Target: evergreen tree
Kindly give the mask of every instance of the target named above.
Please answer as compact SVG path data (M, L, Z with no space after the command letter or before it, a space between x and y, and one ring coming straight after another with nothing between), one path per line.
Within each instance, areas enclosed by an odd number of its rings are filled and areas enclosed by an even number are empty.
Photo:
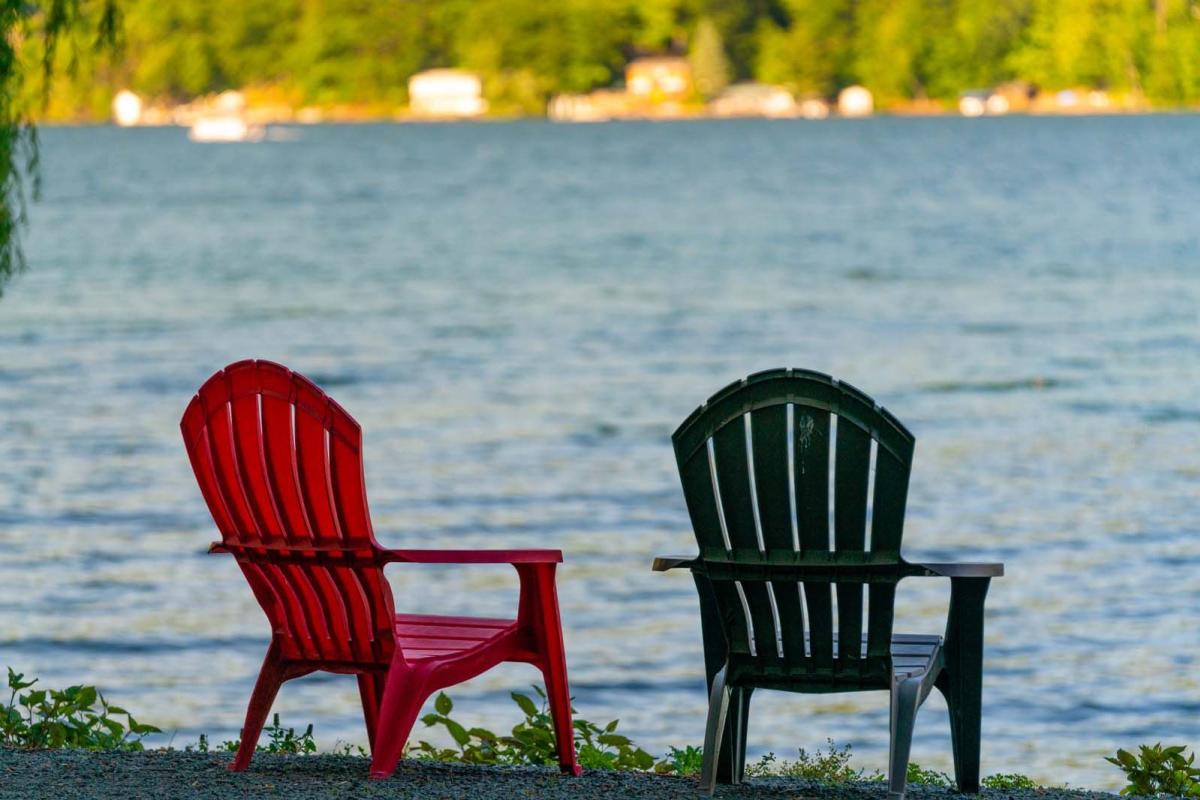
M693 83L698 94L706 100L710 99L720 93L730 82L731 70L729 60L725 53L723 40L714 22L705 16L698 24L689 51L689 62L691 67Z

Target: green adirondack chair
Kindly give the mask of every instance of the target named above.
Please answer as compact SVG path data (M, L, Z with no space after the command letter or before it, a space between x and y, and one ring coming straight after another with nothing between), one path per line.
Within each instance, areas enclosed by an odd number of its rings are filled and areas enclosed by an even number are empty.
M900 422L860 391L821 373L788 369L758 373L721 389L675 431L673 442L688 509L700 551L697 557L659 557L653 570L690 569L699 593L706 668L710 692L701 786L710 795L717 781L737 784L743 777L750 696L758 688L807 693L888 690L891 697L890 798L903 798L914 720L919 706L935 686L944 694L949 708L956 779L960 792L978 792L984 609L990 578L1004 574L1002 564L920 564L904 561L900 549L914 437ZM893 634L895 590L902 577L939 576L951 579L951 598L945 637Z

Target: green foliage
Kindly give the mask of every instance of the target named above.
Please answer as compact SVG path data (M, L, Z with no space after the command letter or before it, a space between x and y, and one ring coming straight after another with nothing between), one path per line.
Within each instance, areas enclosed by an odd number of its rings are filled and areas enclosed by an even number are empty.
M537 0L478 0L468 3L456 20L458 26L452 33L454 63L481 72L491 108L498 112L543 113L549 95L559 92L579 92L611 83L621 72L626 57L621 45L629 39L627 4L621 0L563 0L551 4Z
M364 746L343 742L341 743L335 743L332 753L336 755L347 756L362 758L367 758L371 755Z
M870 772L850 766L852 753L850 745L838 746L829 738L827 751L817 750L811 753L800 747L796 761L779 761L773 752L763 755L757 763L746 765L747 777L761 777L776 776L797 778L830 785L862 781L883 781L887 777L877 770ZM914 762L909 762L906 778L908 783L951 789L955 785L950 777L942 772L926 769ZM1039 788L1029 777L1017 774L997 774L982 779L982 787L1003 790L1030 789ZM697 749L697 759L701 755Z
M279 714L274 714L272 725L265 727L263 732L268 740L265 745L260 742L256 748L256 752L300 755L316 753L316 746L313 736L313 725L310 723L302 734L297 735L294 728L282 728Z
M670 747L667 754L662 761L655 765L655 772L685 776L692 776L699 775L702 769L703 751L700 747L689 745L682 748Z
M953 781L944 773L923 768L915 762L909 762L907 769L906 779L909 784L918 784L936 787L949 788L953 786Z
M0 746L41 749L72 748L95 750L143 750L143 736L160 732L159 728L137 722L125 709L110 704L94 686L76 685L62 690L33 689L38 679L26 680L23 674L17 673L10 667L7 671L7 685L11 694L6 706L0 708Z
M309 724L303 733L297 735L294 728L284 728L281 724L280 715L275 713L271 725L264 727L262 732L266 739L265 745L261 737L255 749L256 752L277 754L304 755L315 753L317 749L313 733L313 725ZM240 748L241 739L226 740L214 746L209 743L207 735L201 733L195 751L208 753L211 749L220 752L235 752ZM344 745L342 749L334 752L345 755L356 754L350 745ZM357 752L361 754L364 748L358 747ZM190 745L186 750L192 750Z
M455 748L440 748L423 740L410 750L411 755L432 760L484 764L533 765L551 765L557 763L553 722L549 714L544 690L534 686L541 705L528 695L514 692L511 696L526 718L513 728L510 736L501 736L482 728L467 728L449 716L454 704L446 693L439 693L435 699L435 712L422 717L422 722L429 727L443 726L455 744ZM574 721L574 744L580 765L587 769L648 770L655 766L654 758L617 732L618 720L613 720L603 727L577 717Z
M1137 756L1124 749L1118 749L1114 756L1108 756L1106 760L1122 769L1129 783L1120 793L1148 796L1167 795L1186 797L1200 797L1200 768L1194 766L1194 753L1185 753L1186 747L1182 745L1163 747L1160 742L1153 745L1140 745Z
M852 69L854 20L851 0L786 0L782 3L788 14L784 24L767 17L760 22L755 74L758 79L770 83L783 84L803 94L831 95L840 88L857 81Z
M709 99L717 95L729 84L731 77L731 67L724 50L724 45L721 35L712 20L706 17L699 21L689 52L689 60L695 89L702 98Z
M117 22L116 0L0 0L0 293L8 279L25 265L18 232L26 219L26 184L31 180L34 198L38 193L38 140L32 118L34 112L48 103L50 85L61 43L65 38L76 51L81 30L92 32L98 42L115 43Z
M802 748L798 750L797 760L779 762L772 752L761 757L759 761L746 767L746 774L751 777L762 777L773 775L797 778L828 784L833 784L870 779L875 776L868 776L860 769L855 769L849 765L852 753L850 745L839 747L829 738L829 752L823 752L819 749L811 753Z
M1024 775L1015 773L998 773L981 779L981 788L1006 791L1019 790L1029 790L1039 788L1037 784L1030 778Z
M407 101L407 79L417 71L435 67L463 67L479 72L493 113L541 113L553 93L583 91L620 82L626 62L639 54L688 52L698 93L709 98L731 80L748 78L783 85L799 93L829 96L855 82L873 91L879 107L929 97L952 102L961 92L1021 79L1049 91L1080 86L1107 89L1114 94L1165 105L1200 104L1200 3L1195 0L856 0L559 0L406 0L397 4L352 0L119 0L125 20L123 50L114 58L89 55L88 48L68 48L86 61L74 79L56 81L57 114L105 108L110 93L126 87L153 98L181 100L230 88L248 87L284 104L354 105L385 114ZM28 40L30 64L55 63L55 42L82 19L88 31L115 25L114 0L0 0L0 28ZM19 56L8 36L0 44L0 68L8 97L28 96L24 70L4 66ZM0 160L9 152L13 168L31 154L32 134L0 142ZM16 223L0 218L0 243ZM0 121L24 119L0 106Z

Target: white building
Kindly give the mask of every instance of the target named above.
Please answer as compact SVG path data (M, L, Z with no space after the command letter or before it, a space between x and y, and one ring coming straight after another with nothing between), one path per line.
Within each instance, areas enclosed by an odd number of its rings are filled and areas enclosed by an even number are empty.
M863 86L853 85L842 89L838 96L837 104L839 116L848 117L861 117L870 116L873 112L873 97L870 91Z
M451 69L435 69L417 73L411 77L408 85L410 108L413 113L420 116L461 118L478 116L486 112L487 104L482 95L482 82L476 74L465 70Z
M774 118L793 117L798 115L798 108L794 98L786 89L776 86L752 83L741 83L728 87L710 103L709 110L713 115L723 117L761 117Z
M679 57L657 56L636 59L628 64L625 71L627 92L635 97L648 98L659 96L666 98L683 98L691 91L692 85L691 69L687 60Z
M114 120L118 126L125 127L138 125L141 121L144 107L142 99L132 91L122 90L116 94L112 102L112 111Z

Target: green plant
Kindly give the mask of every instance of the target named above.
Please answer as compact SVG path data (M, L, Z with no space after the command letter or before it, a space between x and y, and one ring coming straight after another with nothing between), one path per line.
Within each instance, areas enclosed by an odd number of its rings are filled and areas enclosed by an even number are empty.
M981 781L982 788L997 790L1026 790L1039 788L1035 782L1025 775L1014 773L998 773L985 777Z
M949 777L944 773L932 770L925 769L915 762L908 763L906 779L908 784L922 784L928 786L948 788L954 784Z
M1162 794L1185 797L1200 797L1200 769L1194 766L1194 754L1185 752L1186 748L1182 745L1163 747L1160 742L1153 745L1141 745L1136 756L1125 749L1118 749L1114 756L1107 756L1106 760L1122 769L1129 783L1121 790L1121 794L1152 795Z
M773 752L762 756L759 761L746 767L746 776L751 777L781 776L804 779L824 784L841 784L857 781L882 781L887 777L879 771L868 772L851 766L852 749L850 745L839 746L829 738L827 753L819 749L811 753L800 747L796 761L779 761ZM951 779L944 773L923 768L915 762L910 762L906 776L908 784L920 784L948 789L953 786ZM984 780L984 784L991 788L1034 788L1034 784L1028 778L1018 775L996 775Z
M97 750L143 750L142 739L148 734L162 732L156 727L137 722L125 709L110 704L94 686L75 685L62 690L32 689L38 679L25 680L25 676L9 667L7 671L7 685L11 692L7 705L0 709L0 745L35 749L74 748Z
M649 753L633 744L629 738L616 732L619 720L612 720L602 729L597 725L583 719L575 719L574 723L575 733L575 744L580 765L586 769L605 769L629 771L645 771L655 766L655 760Z
M692 776L697 775L701 772L703 759L703 750L699 747L689 745L682 748L670 747L667 754L655 767L655 771L664 774L674 774L682 776Z
M429 727L441 726L446 729L455 744L456 748L442 748L421 740L409 752L419 758L482 764L549 765L557 762L553 721L549 714L544 690L534 686L542 705L529 696L515 692L510 695L526 717L513 728L510 736L501 736L482 728L467 728L450 717L454 704L448 695L440 692L435 699L435 712L422 717L422 722ZM613 720L603 727L577 717L574 721L574 743L580 765L587 769L645 770L655 766L653 757L617 732L618 720Z
M357 757L362 758L367 758L370 754L363 746L355 744L343 742L335 742L332 753L336 755Z
M302 734L297 735L294 728L284 728L281 724L280 715L275 713L271 725L264 727L263 732L267 738L266 745L259 741L254 751L261 753L303 755L315 753L317 749L313 733L313 725L309 724ZM226 740L214 746L210 745L207 735L201 734L195 747L195 751L207 753L211 750L229 752L235 752L240 748L241 739ZM351 745L345 745L341 751L334 751L344 755L352 755ZM189 751L193 748L189 746L184 749ZM364 750L359 746L358 751Z
M259 744L256 748L256 752L301 755L315 753L317 748L313 736L313 725L310 723L302 734L297 735L294 728L285 729L281 726L279 714L273 714L273 725L265 727L263 732L267 737L267 745Z
M846 745L839 748L832 739L828 739L829 751L824 753L819 749L811 753L803 748L799 748L797 760L778 762L774 753L769 753L761 757L757 763L746 766L746 775L752 777L763 777L773 775L805 779L826 784L846 783L850 781L870 779L875 776L865 776L863 770L852 768L849 764L851 757L851 745Z

